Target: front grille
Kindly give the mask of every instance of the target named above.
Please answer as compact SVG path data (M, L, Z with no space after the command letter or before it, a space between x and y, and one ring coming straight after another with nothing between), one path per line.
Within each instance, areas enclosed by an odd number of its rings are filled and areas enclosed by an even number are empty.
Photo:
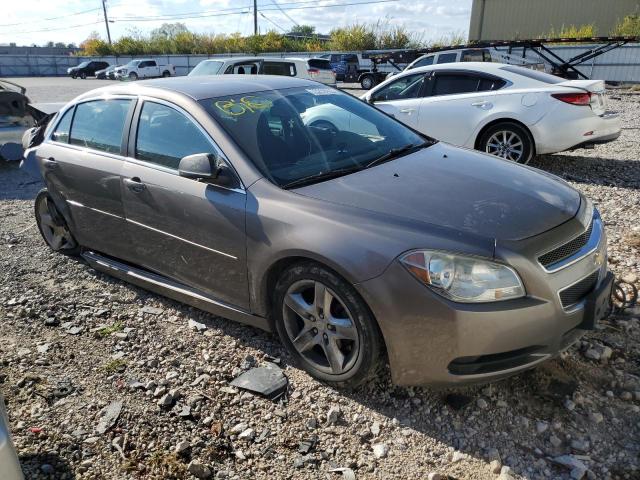
M586 245L591 235L593 228L593 220L585 232L557 248L539 257L538 260L545 268L556 263L566 259L577 253L582 248Z
M578 303L595 288L598 280L599 271L596 271L587 277L573 285L559 292L559 295L563 308L568 308Z

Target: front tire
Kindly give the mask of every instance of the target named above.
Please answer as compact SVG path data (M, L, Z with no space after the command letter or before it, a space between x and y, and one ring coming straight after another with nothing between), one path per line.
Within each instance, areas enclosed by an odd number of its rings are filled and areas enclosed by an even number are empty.
M70 255L78 255L80 252L80 246L73 236L64 218L59 212L47 190L43 189L37 195L35 201L35 215L38 228L43 238L47 244L52 250Z
M522 126L514 122L504 121L491 126L483 132L478 141L477 149L484 152L518 163L527 164L535 155L535 148L533 139L530 133Z
M296 364L317 379L341 388L353 389L368 381L377 373L383 349L382 334L368 307L352 285L327 268L313 262L304 262L294 265L283 272L275 288L274 301L274 314L275 326L281 340L292 356Z
M128 78L132 81L136 81L138 79L138 75L134 72L130 72L128 76Z

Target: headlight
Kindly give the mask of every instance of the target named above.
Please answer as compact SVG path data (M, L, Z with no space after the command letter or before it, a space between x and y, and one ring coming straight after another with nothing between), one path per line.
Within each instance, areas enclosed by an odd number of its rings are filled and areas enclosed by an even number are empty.
M437 293L453 301L466 303L499 301L521 297L525 295L525 290L517 273L510 267L489 261L471 257L436 251L420 250L410 252L401 257L400 261L416 278L430 287Z

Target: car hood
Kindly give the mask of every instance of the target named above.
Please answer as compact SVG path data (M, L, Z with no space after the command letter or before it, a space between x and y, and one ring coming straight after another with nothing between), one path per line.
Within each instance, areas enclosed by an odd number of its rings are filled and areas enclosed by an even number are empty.
M297 189L296 193L335 204L346 205L425 223L432 224L499 240L519 240L542 233L572 219L576 214L581 202L579 193L557 177L538 170L491 156L441 143L389 162L356 173Z

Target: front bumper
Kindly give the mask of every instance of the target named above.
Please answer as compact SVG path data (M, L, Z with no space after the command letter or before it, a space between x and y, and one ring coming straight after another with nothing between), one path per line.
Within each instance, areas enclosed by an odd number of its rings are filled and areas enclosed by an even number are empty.
M502 258L517 269L527 289L527 297L507 301L479 304L465 304L452 302L435 293L418 281L396 261L380 276L357 285L379 323L386 343L393 380L400 385L452 386L458 384L484 383L501 379L530 368L561 353L576 341L588 330L594 327L594 318L602 316L609 298L612 276L606 268L606 241L603 233L598 249L558 272L548 273L540 265L521 255L517 258ZM563 307L558 292L577 280L596 273L598 277L597 286L570 308ZM529 240L530 245L549 245L550 237L558 233L552 231ZM557 227L565 233L572 225ZM514 256L505 249L505 257ZM602 303L595 309L596 299ZM542 244L540 237L547 237Z

